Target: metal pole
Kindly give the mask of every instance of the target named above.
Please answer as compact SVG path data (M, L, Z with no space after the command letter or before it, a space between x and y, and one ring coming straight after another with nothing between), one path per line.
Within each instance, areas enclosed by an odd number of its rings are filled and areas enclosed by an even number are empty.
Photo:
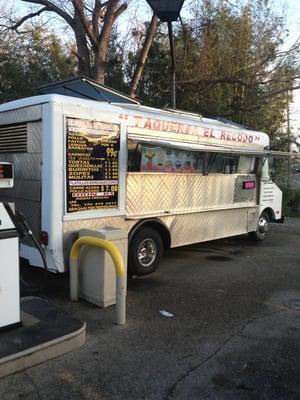
M291 136L290 117L290 101L289 92L287 89L287 94L286 98L287 104L287 124L288 142L288 147L287 151L290 152L291 150ZM288 182L290 185L291 165L291 160L289 156L288 161Z
M174 41L172 25L172 21L168 21L168 30L170 46L171 60L172 83L171 101L171 105L173 109L176 109L176 75L175 58L175 54Z

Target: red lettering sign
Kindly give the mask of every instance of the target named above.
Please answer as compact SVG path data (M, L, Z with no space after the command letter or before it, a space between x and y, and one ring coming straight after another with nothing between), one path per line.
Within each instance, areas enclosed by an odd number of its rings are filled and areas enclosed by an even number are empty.
M243 189L254 189L256 186L256 181L244 181L243 184Z

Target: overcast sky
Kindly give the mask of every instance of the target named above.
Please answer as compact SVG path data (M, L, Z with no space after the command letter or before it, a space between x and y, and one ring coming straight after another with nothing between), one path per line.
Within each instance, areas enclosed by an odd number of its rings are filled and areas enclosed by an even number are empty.
M300 36L300 0L271 0L273 6L279 14L284 13L287 21L287 27L289 31L289 35L284 44L283 48L286 50L291 47ZM138 25L138 20L142 23L147 20L150 20L152 12L146 0L127 0L129 4L128 10L124 13L118 21L119 26L119 30L125 34L127 32ZM68 40L68 36L63 29L66 25L62 23L60 18L53 18L52 16L51 24L57 34L61 36L63 40ZM15 0L14 3L17 11L20 15L24 15L29 8L35 7L35 10L41 6L29 5L21 0ZM182 17L188 17L189 15L188 11L192 3L197 1L201 3L201 0L185 0L182 12ZM232 4L236 3L240 4L247 0L228 0ZM0 0L0 4L6 5L9 4L6 0ZM43 18L46 18L44 14Z
M300 0L273 0L273 3L280 13L282 9L286 14L288 23L288 27L291 33L292 40L299 36L300 28ZM138 3L138 14L141 19L150 18L151 14L150 8L146 2L146 0L129 0L129 4L130 4L128 12L124 13L124 17L121 25L125 24L130 14L130 19L134 15ZM15 4L18 11L22 14L29 6L20 0L15 0ZM188 10L191 0L185 0L182 14L185 16L188 14ZM7 4L7 0L0 0L3 4ZM231 4L233 4L237 1L231 0ZM243 0L239 0L240 4ZM200 0L193 0L198 1Z

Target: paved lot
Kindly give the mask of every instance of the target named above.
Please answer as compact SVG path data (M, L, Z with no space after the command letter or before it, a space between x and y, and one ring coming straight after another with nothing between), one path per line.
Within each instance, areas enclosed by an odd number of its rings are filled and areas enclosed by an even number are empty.
M9 377L0 380L0 400L23 399L71 400L95 399L104 400L127 399L133 400L188 399L271 399L300 400L300 220L289 221L286 225L275 225L270 238L263 243L251 243L245 237L192 246L169 251L159 271L154 275L129 282L128 295L128 322L125 328L114 325L114 308L100 310L82 301L77 305L67 302L66 279L52 280L48 294L52 301L87 322L87 344L81 349ZM165 318L159 314L159 310L166 310L174 313L174 318Z

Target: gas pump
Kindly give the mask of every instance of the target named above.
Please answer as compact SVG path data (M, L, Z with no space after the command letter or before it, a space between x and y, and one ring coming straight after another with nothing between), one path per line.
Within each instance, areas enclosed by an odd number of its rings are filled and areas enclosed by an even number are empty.
M14 216L9 204L7 203L0 202L0 287L0 331L6 329L12 328L21 325L20 318L20 299L19 276L19 235L14 222ZM14 182L13 175L13 164L1 162L0 165L0 190L13 187Z
M47 267L46 258L43 250L30 228L24 215L20 212L13 210L12 206L3 200L0 204L0 378L37 364L79 347L85 343L85 323L70 316L65 312L58 309L45 299L32 297L21 303L20 294L20 277L19 241L23 238L31 240L40 253L44 266L44 283L47 276ZM0 162L0 191L14 186L13 164ZM21 321L21 311L25 311L22 315L23 325ZM10 332L6 331L21 327ZM28 289L34 289L31 285Z

